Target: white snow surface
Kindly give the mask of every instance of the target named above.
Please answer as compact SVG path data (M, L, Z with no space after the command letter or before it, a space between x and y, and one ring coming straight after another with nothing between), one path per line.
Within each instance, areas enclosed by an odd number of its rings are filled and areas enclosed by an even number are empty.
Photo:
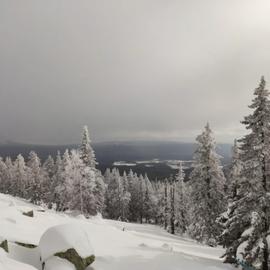
M150 225L142 225L109 220L105 220L98 216L91 219L85 219L80 216L76 216L71 214L57 213L51 210L40 212L39 208L23 200L6 195L0 193L0 237L9 241L10 251L9 255L0 249L0 270L31 270L35 269L42 270L41 263L39 258L42 252L43 256L52 256L53 250L44 250L47 245L43 244L39 247L31 249L16 245L14 241L38 245L43 234L52 227L57 225L68 224L57 228L65 228L65 232L62 235L70 234L65 241L66 247L74 243L74 238L79 239L86 233L86 239L90 239L96 258L95 262L88 267L87 270L190 270L223 270L236 269L232 266L227 264L223 264L220 258L224 251L222 248L213 248L199 244L187 238L171 235L158 226ZM46 266L46 270L74 270L73 265L59 258L54 257L50 257L49 262ZM22 215L23 209L33 209L35 214L33 218ZM91 247L87 248L87 244L82 244L80 252L83 254L91 254L92 250ZM56 234L54 228L52 235ZM61 230L57 230L57 235L60 231Z
M71 263L66 260L59 258L60 257L55 257L53 256L46 261L45 268L44 270L76 270L75 266Z
M12 259L8 257L6 252L2 249L0 249L0 269L3 270L35 270L35 268L29 265L24 264Z

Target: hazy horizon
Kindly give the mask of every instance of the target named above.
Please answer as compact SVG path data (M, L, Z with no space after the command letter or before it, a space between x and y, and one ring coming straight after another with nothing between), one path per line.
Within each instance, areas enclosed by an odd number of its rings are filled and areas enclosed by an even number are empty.
M196 141L194 137L194 140L187 141L179 140L165 140L159 139L161 140L141 139L137 139L131 140L133 139L111 140L100 140L102 141L91 140L92 145L93 144L116 144L118 143L123 144L128 143L126 144L146 143L155 143L153 144L161 143L184 144L196 144ZM65 146L80 145L81 142L79 137L78 142L73 142L61 144L55 143L45 144L47 143L31 143L16 141L8 141L0 142L0 145L16 145L43 146ZM218 145L233 145L233 140L232 142L228 142L216 141L217 146Z

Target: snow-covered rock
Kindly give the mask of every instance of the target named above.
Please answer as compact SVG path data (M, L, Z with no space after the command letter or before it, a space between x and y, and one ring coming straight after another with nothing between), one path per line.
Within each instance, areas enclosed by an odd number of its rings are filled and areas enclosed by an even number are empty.
M2 249L7 252L8 252L8 244L7 240L0 236L0 249Z
M49 259L49 265L52 265L51 258L56 256L67 260L75 265L75 269L82 270L92 263L95 259L94 252L92 247L87 233L77 224L63 224L61 225L55 226L48 229L43 235L40 240L39 246L41 254L41 258L47 268L46 263L47 264ZM58 265L62 263L57 260ZM56 262L56 258L52 261Z

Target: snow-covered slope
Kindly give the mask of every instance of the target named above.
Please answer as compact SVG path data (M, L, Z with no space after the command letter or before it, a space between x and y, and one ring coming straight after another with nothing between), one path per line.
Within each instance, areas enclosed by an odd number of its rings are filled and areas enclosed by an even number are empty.
M0 270L26 270L41 269L40 254L39 247L35 248L26 248L15 243L16 242L38 245L42 234L49 228L55 225L71 223L71 224L78 225L86 231L93 247L96 257L96 261L87 269L102 270L177 270L181 269L186 270L227 270L234 268L229 265L224 265L218 257L224 252L221 248L212 248L200 245L190 240L168 234L161 228L151 225L147 225L131 224L103 219L99 217L91 219L85 219L84 217L58 213L48 210L44 212L38 207L30 204L22 200L5 195L0 194L0 236L9 241L10 252L7 254L0 248ZM34 217L28 217L21 213L34 209Z

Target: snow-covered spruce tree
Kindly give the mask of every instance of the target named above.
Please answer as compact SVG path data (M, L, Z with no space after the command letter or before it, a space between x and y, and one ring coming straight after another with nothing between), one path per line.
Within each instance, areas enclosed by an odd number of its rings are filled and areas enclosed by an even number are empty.
M88 213L92 215L102 211L104 207L105 186L103 177L101 173L96 167L97 161L96 163L95 153L90 143L91 143L87 126L83 127L82 141L79 150L80 159L84 162L83 163L86 167L85 171L86 175L82 176L85 178L89 177L89 184L91 187L94 181L94 185L92 190L92 194L93 194L95 198L95 202L92 206L92 210Z
M209 124L207 124L202 134L197 137L197 148L194 155L193 169L191 174L189 183L190 213L191 223L188 229L190 236L198 241L211 245L215 245L217 238L221 232L221 228L216 222L217 217L223 212L225 207L224 198L224 190L225 178L220 163L219 157L216 153L215 148L215 142Z
M140 189L139 180L137 174L130 170L128 175L127 176L129 184L129 191L131 195L131 197L129 205L129 220L132 221L137 222L140 218L141 201L142 199L140 195Z
M13 195L16 196L23 198L27 198L25 197L27 196L26 191L28 183L28 173L29 175L28 169L26 166L25 161L22 155L20 154L19 154L16 159L14 163L14 172L15 170L13 185L12 184Z
M186 192L187 192L184 181L185 175L183 168L182 162L180 162L178 172L176 175L175 184L175 210L176 218L175 216L178 233L179 232L181 234L185 233L188 226L187 196Z
M158 181L156 180L153 184L154 189L157 200L157 212L155 218L155 223L161 225L165 224L164 223L164 181Z
M108 167L105 171L104 176L104 183L107 185L109 183L111 175L111 169L109 168Z
M144 206L145 198L145 194L146 186L144 178L141 174L138 179L139 183L139 194L138 194L140 199L139 200L139 218L141 225L143 222L145 210L145 204Z
M232 160L228 177L227 184L228 184L226 197L228 202L227 210L218 217L217 222L223 227L223 231L219 238L219 242L225 247L229 247L224 255L225 259L225 262L232 262L230 263L236 262L236 250L237 246L231 247L235 239L241 235L242 227L242 222L235 222L235 215L237 216L240 214L236 211L237 205L237 201L239 197L239 188L241 183L243 179L242 176L242 172L243 164L240 158L240 151L239 146L237 140L235 140L234 145L232 149Z
M69 151L67 150L63 153L62 161L58 160L60 165L57 170L57 179L53 180L56 181L55 186L56 184L55 191L55 196L56 200L55 202L57 207L56 209L60 211L64 211L64 210L68 209L68 204L70 200L70 190L72 187L72 180L70 176L72 172L72 170Z
M94 151L90 143L91 143L89 135L88 127L86 126L83 127L82 140L79 151L80 155L80 157L85 165L90 167L95 168L96 164L96 160Z
M157 198L153 188L152 184L147 175L146 174L144 178L145 186L144 205L144 211L143 215L145 219L146 223L152 222L154 219L157 213Z
M95 185L95 174L93 170L89 167L84 164L79 154L76 150L72 150L71 153L70 162L71 168L69 178L69 183L70 185L68 190L70 194L69 208L73 210L79 210L83 214L87 216L96 214L95 204L96 206L95 198L93 192Z
M47 159L45 161L42 166L44 170L45 170L48 175L51 180L52 178L55 173L55 169L56 169L54 160L50 154Z
M169 207L168 190L168 179L166 178L164 182L163 189L163 205L162 203L163 209L163 217L164 229L166 230L168 229L169 217Z
M118 169L114 168L113 168L111 173L110 170L105 171L107 172L105 177L107 185L106 196L106 208L105 210L108 217L115 219L124 220L124 221L128 220L130 196L131 198L131 196L128 190L129 186L128 179L126 173L124 172L123 176L121 176Z
M5 184L6 182L6 188L5 186L6 191L5 193L9 194L14 195L14 190L12 188L14 184L13 183L15 179L15 168L13 163L10 157L6 157L5 161L6 169L6 179Z
M242 172L243 164L240 158L240 151L237 140L236 141L235 139L234 144L232 151L232 162L230 170L229 178L228 193L229 198L233 199L233 198L237 197L237 195L238 189L242 179Z
M106 187L104 183L104 179L100 171L98 170L93 171L95 172L94 177L95 175L95 184L93 189L93 193L95 200L95 204L93 210L93 214L102 213L104 208L105 199L105 195ZM92 174L93 176L93 173Z
M122 178L123 194L121 202L121 216L123 221L128 221L129 211L129 204L131 199L131 195L129 191L129 183L126 172L124 170Z
M270 186L269 171L269 156L270 146L269 142L270 136L270 112L269 93L265 86L265 81L262 76L259 86L254 92L255 97L249 107L254 111L244 119L243 123L250 132L240 140L240 156L242 164L240 181L237 183L236 190L228 209L228 218L223 236L223 243L226 247L225 262L238 263L238 259L242 260L248 265L252 265L254 269L263 270L270 270L269 248L270 232L269 233L270 215L270 198L269 190Z
M122 219L122 201L123 193L124 191L121 177L118 169L114 168L113 168L109 178L108 180L106 194L106 212L109 218L116 219Z
M54 171L53 176L52 174L51 181L49 187L48 197L47 198L48 207L50 208L55 207L57 211L58 209L59 211L60 203L60 196L61 196L58 192L58 186L62 184L63 186L63 176L62 178L63 169L61 156L59 151L58 150L54 166L54 168L53 170L50 164L49 168L50 166L50 171Z
M44 174L43 188L44 196L43 194L44 200L44 202L48 204L50 203L52 191L51 187L52 185L53 177L55 174L55 168L54 159L49 155L48 157L43 164L42 167Z
M175 234L175 200L175 183L173 178L172 175L169 179L169 231L171 234Z
M43 189L44 173L42 170L41 166L41 162L37 154L33 151L31 151L29 155L29 159L27 163L27 164L29 168L29 187L27 191L27 196L31 201L32 202L36 204L40 203L43 199L43 193L44 195Z
M7 177L7 167L5 163L1 157L0 160L0 192L3 193L7 193L8 186Z

